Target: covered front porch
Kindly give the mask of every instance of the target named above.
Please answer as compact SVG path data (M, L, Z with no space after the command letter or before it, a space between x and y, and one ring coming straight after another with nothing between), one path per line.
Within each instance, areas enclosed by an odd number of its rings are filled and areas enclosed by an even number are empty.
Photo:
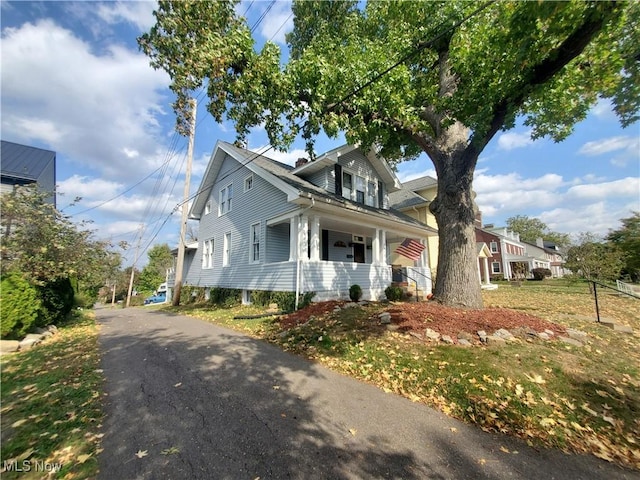
M428 261L429 255L427 243L428 236L435 235L435 231L415 221L400 222L379 216L367 215L362 212L358 215L342 210L340 215L318 209L306 208L300 213L267 221L265 262L258 270L277 269L280 279L282 274L293 282L291 290L299 293L316 292L315 301L348 298L349 287L355 283L361 286L364 300L376 300L384 298L384 291L392 282L392 269L390 263L391 245L410 237L426 247L412 268L420 273L420 288L428 294L431 290L431 277Z

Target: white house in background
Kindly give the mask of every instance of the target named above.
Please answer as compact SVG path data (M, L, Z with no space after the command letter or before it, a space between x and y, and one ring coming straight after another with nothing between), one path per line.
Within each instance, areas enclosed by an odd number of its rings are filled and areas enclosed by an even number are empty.
M382 299L386 287L392 283L389 245L412 239L426 246L430 237L438 235L434 228L389 207L388 195L402 186L385 161L372 152L365 153L358 147L347 145L325 153L312 161L301 159L292 167L220 140L216 145L190 211L190 218L199 222L197 247L186 250L183 284L209 288L217 287L242 289L244 302L250 301L250 292L254 290L304 292L316 292L315 300L348 298L349 287L354 284L361 285L364 299ZM428 247L425 249L413 268L424 292L431 291Z

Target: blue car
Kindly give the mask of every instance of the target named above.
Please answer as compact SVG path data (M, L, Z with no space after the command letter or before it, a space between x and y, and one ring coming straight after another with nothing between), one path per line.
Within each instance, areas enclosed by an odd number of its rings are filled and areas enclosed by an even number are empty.
M144 300L144 305L148 305L158 303L162 303L166 302L166 292L160 292L150 297L149 297Z

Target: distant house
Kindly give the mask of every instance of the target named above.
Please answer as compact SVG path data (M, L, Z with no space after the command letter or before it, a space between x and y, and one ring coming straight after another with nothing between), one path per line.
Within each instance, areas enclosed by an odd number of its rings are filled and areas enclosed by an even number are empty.
M348 298L349 287L354 284L361 285L364 300L384 297L384 289L392 283L391 246L409 240L427 247L429 238L438 235L435 229L389 206L389 195L401 188L400 182L384 160L357 147L348 145L330 151L311 161L302 158L292 167L225 142L217 142L190 211L190 218L199 221L197 248L187 250L182 284L210 288L218 287L241 289L246 303L254 290L303 292L316 292L315 300ZM431 292L429 253L426 247L412 267L419 274L424 292Z
M55 206L56 202L55 192L56 180L56 152L6 141L1 141L1 162L0 166L1 188L0 192L4 194L12 191L17 186L36 184L41 191L51 193L48 201Z
M429 176L424 176L413 180L402 183L401 189L389 194L389 198L390 206L423 223L434 229L437 229L437 223L435 218L429 209L429 206L437 194L437 180ZM427 242L429 257L429 264L433 275L435 275L437 268L439 241L438 235L428 237ZM391 263L395 265L409 266L413 266L412 261L406 257L395 253L399 244L391 244Z
M478 262L478 268L480 273L481 283L486 284L490 283L491 279L504 278L509 278L506 273L503 261L501 245L502 245L501 239L499 235L495 233L476 226L475 233L477 245L481 245L487 248L480 250L485 252L484 256L479 255Z

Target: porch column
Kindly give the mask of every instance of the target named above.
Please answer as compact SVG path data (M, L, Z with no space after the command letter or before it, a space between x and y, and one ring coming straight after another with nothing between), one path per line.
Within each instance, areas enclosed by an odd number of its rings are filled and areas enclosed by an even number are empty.
M293 261L297 260L298 244L298 218L293 216L290 220L290 248L289 261Z
M380 229L376 229L374 235L372 239L372 264L377 265L381 263L380 258L381 260L380 237Z
M305 214L299 218L298 231L298 258L304 261L309 261L309 256L308 252L309 248L309 219Z
M485 282L488 286L491 282L490 283L489 266L488 259L486 256L484 259L485 280L487 282Z
M424 248L420 256L419 262L418 266L425 269L428 263L427 259L428 257L428 247L426 239L422 238L420 242L424 247Z
M380 241L379 239L379 244L380 252L379 250L380 260L380 264L382 265L386 265L388 264L387 257L387 247L386 234L386 230L382 229L381 229L379 233Z
M479 259L478 257L476 260L476 263L477 268L479 283L481 284L483 283L482 278Z
M310 261L320 261L320 221L319 217L315 216L311 218L311 239L310 237L311 252Z

